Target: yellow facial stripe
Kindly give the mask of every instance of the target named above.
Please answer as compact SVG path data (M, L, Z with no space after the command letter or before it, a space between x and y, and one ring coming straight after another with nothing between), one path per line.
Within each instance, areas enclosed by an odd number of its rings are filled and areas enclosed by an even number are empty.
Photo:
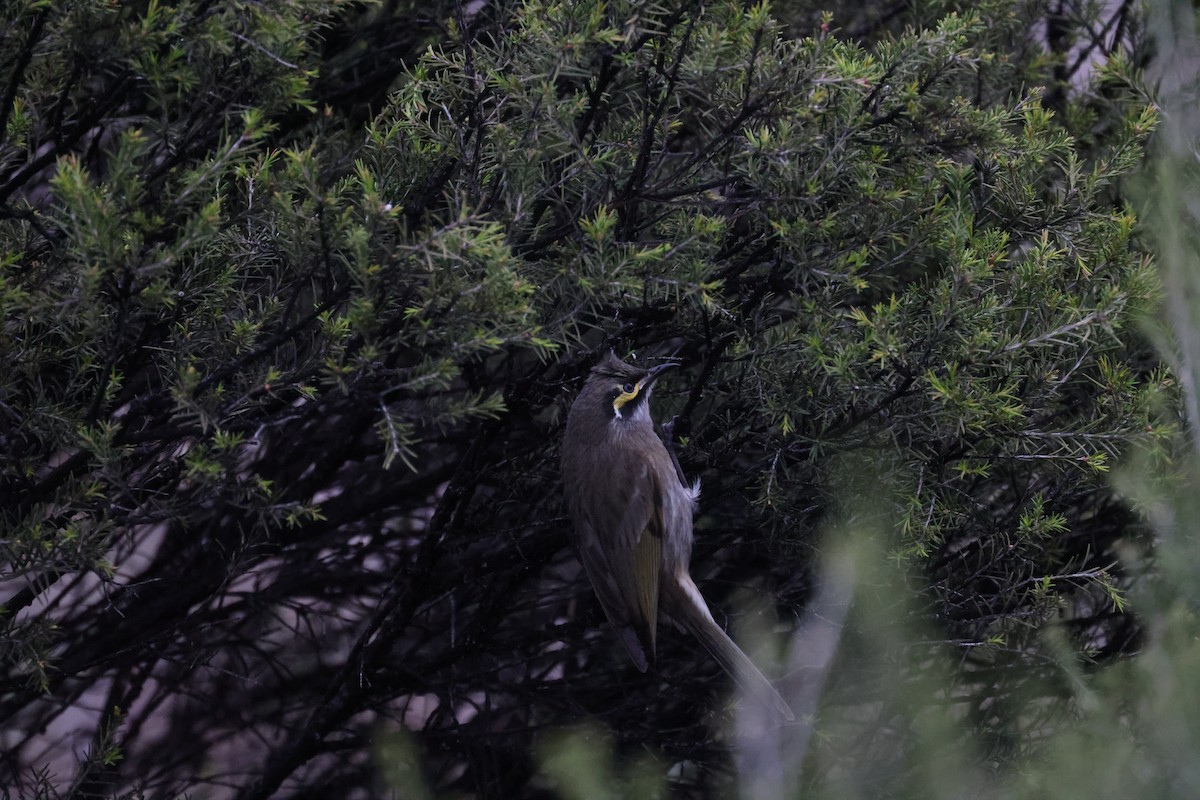
M622 390L613 401L613 410L620 416L620 410L624 405L638 396L644 384L644 379L634 385L631 391L626 392Z

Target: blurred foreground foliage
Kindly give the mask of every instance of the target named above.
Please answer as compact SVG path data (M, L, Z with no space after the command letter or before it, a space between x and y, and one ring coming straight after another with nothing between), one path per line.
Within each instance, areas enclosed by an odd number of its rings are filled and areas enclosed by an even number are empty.
M1113 490L1118 460L1157 476L1180 464L1179 385L1139 327L1164 294L1125 188L1159 119L1140 74L1145 40L1130 4L1007 2L865 5L824 13L806 4L603 2L85 2L63 5L17 0L0 11L0 308L0 521L0 778L19 796L365 797L402 787L406 796L714 796L734 791L739 767L748 793L793 796L950 796L970 786L1068 796L1049 776L1080 773L1074 787L1124 787L1087 763L1115 734L1189 698L1153 683L1192 657L1176 615L1154 616L1155 538L1137 507L1152 489ZM797 730L739 735L730 727L724 676L680 635L664 635L659 671L639 675L618 650L568 546L555 468L564 411L588 366L609 347L686 364L660 385L655 412L673 426L684 471L704 481L694 574L735 627L797 631L781 684L809 713ZM820 649L816 609L842 580L839 650ZM1158 727L1144 741L1157 752L1195 752L1187 732ZM1192 778L1155 772L1167 797ZM604 751L620 779L579 759ZM552 732L590 718L583 741ZM1103 762L1140 774L1134 755Z

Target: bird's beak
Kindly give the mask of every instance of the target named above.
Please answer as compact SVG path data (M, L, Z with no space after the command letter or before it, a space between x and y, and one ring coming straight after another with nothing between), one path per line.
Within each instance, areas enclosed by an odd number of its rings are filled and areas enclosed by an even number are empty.
M647 375L641 382L642 388L646 388L653 384L656 379L663 373L668 370L677 367L679 364L667 362L657 365L649 369Z

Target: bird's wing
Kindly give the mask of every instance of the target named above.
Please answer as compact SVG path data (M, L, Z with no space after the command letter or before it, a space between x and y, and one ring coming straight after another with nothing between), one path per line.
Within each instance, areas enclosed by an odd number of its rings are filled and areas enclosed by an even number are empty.
M607 473L608 477L620 481L620 486L601 493L615 501L621 510L608 518L616 523L601 529L602 521L589 515L580 548L582 561L608 619L620 632L634 662L643 671L653 662L655 654L660 569L664 528L662 491L653 471L645 461L640 459Z
M623 587L626 598L633 600L630 604L634 619L633 624L648 649L653 663L656 650L656 633L663 540L665 534L662 489L654 471L647 462L641 462L642 477L636 483L635 495L628 505L617 534L623 542L628 537L633 540L632 569L625 573L632 576L632 585Z

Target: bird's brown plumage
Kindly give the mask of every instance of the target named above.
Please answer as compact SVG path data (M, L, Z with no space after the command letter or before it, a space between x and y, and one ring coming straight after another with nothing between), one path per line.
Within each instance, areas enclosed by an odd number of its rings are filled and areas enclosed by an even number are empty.
M658 612L662 610L693 635L750 694L773 705L788 720L793 714L768 680L713 619L689 572L693 535L692 522L699 485L685 486L673 457L654 431L648 405L653 382L668 365L645 369L626 364L610 353L594 368L569 413L562 451L564 486L583 564L610 623L617 629L635 665L644 672L655 660Z

